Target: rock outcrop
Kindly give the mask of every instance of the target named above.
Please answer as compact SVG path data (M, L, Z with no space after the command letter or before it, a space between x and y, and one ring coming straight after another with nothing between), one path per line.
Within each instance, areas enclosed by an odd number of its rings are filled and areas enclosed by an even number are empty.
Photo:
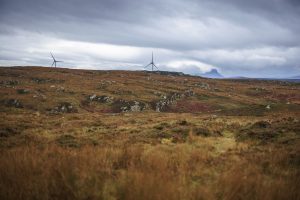
M79 111L70 103L68 102L63 102L59 104L59 105L52 109L50 111L51 114L68 113L75 113Z
M146 104L142 102L136 101L128 101L121 99L118 100L113 103L113 104L112 108L114 112L139 112L143 111L146 107Z
M88 97L89 102L90 101L94 101L102 103L112 103L114 99L113 97L105 96L106 95L98 96L95 94L94 94Z
M168 107L169 106L176 102L178 100L185 97L189 97L194 95L194 92L191 90L187 90L182 93L176 93L178 92L170 93L172 94L166 96L165 94L162 98L162 99L157 102L154 103L154 108L156 112L162 112L167 111Z

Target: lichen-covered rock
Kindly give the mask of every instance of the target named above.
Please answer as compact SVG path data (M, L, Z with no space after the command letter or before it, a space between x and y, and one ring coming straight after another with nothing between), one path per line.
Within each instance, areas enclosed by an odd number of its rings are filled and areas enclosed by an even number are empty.
M112 103L114 98L112 97L101 95L103 96L98 96L95 94L94 94L88 97L89 102L90 101L94 101L102 103Z
M158 112L162 112L167 111L169 106L176 102L178 100L185 97L189 97L194 95L194 92L191 90L187 90L182 93L178 93L176 92L170 94L166 96L162 96L162 99L157 102L152 103L152 107L154 107L155 111Z
M130 111L133 112L139 112L143 110L145 106L144 105L144 104L137 101L134 101L134 105L131 105L130 107Z
M115 101L112 106L114 112L139 112L143 111L146 107L146 104L142 102L136 101L127 101L122 99L118 99L120 100Z
M98 96L95 94L92 95L87 98L91 101L96 100L94 99Z

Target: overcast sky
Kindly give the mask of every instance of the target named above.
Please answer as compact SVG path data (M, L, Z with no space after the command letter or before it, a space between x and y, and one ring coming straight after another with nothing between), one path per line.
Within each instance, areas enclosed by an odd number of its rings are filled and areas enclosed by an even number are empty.
M300 0L172 0L0 0L0 66L25 65L37 65L50 66L52 62L49 51L53 53L57 60L64 60L58 66L65 67L95 69L124 69L141 70L151 60L151 52L154 52L155 61L160 69L167 70L182 71L188 73L201 73L206 72L214 68L227 77L234 76L263 77L286 77L300 75Z

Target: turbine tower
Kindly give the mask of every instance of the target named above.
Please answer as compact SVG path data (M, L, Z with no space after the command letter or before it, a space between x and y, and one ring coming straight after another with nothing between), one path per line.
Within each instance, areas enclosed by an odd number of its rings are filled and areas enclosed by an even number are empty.
M151 70L153 71L154 67L158 70L159 70L157 66L155 65L153 57L153 51L152 54L152 59L150 63L146 66L144 67L145 69L149 66L151 66Z
M52 55L53 62L51 66L52 67L54 65L56 69L56 63L58 62L62 62L64 61L59 61L55 59L52 53L50 51L51 57Z

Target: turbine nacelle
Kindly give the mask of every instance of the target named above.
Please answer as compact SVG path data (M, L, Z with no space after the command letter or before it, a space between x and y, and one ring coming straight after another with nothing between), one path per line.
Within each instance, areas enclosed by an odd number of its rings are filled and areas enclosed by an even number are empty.
M56 60L52 53L50 51L51 56L53 60L53 62L51 66L52 68L54 64L55 67L56 69L56 63L60 62L64 62L62 61L60 61Z
M154 67L159 71L158 67L155 65L153 57L153 51L152 53L152 59L150 63L146 66L143 68L145 69L150 66L151 66L152 72L154 68Z

